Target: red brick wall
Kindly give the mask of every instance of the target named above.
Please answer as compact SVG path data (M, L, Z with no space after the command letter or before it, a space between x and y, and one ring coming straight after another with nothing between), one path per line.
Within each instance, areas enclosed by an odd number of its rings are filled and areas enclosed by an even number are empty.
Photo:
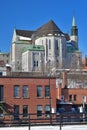
M49 79L47 78L17 78L3 77L5 78L1 77L0 80L0 85L3 85L4 87L4 97L7 104L8 109L11 111L13 111L13 106L15 105L19 105L20 107L20 113L22 113L22 106L24 105L28 105L29 107L29 113L36 113L37 111L37 105L42 105L43 107L43 112L44 114L45 106L45 105L49 105L49 98L45 98L45 92L44 94L45 90L45 85L49 85ZM51 77L50 81L51 95L52 100L51 98L51 100L52 108L56 108L56 81L55 77L53 80ZM24 99L22 96L22 86L24 85L28 85L29 87L29 98ZM14 95L13 89L14 91L14 85L19 85L20 87L20 96L17 100L17 97L15 100ZM43 91L43 95L41 99L40 97L38 100L37 95L37 85L42 85L43 89L42 87Z
M87 88L69 88L67 89L62 89L62 95L64 95L65 99L65 101L69 101L69 95L72 95L72 103L77 104L82 104L82 96L86 96L86 100L87 98ZM76 95L76 101L74 101L74 95Z

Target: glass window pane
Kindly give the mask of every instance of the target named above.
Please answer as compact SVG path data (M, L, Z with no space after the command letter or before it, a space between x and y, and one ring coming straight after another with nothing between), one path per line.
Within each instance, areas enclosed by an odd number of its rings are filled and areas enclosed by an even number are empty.
M42 97L42 86L37 86L37 97Z
M37 116L42 116L42 107L43 106L39 105L37 107Z
M49 86L45 86L45 97L49 97L50 95L50 87Z
M14 87L14 96L15 98L19 97L19 87L20 86L16 85Z
M3 101L4 95L4 89L3 85L0 85L0 101Z
M69 95L69 101L72 101L72 95Z
M14 120L19 120L19 105L14 105Z
M46 105L45 108L45 113L48 118L50 115L50 105Z
M74 95L74 101L76 101L77 95Z
M51 49L51 40L49 38L49 49Z
M28 105L24 105L23 108L23 117L27 117L28 115Z
M24 98L28 98L28 86L23 86L23 96Z

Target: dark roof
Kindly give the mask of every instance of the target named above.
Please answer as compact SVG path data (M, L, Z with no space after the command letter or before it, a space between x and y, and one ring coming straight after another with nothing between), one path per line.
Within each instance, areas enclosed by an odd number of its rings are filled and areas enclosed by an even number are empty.
M44 36L45 34L45 36L49 34L55 35L56 34L60 34L60 35L62 34L67 38L65 39L69 40L69 35L62 32L59 28L54 22L55 21L51 20L49 22L43 25L35 31L27 30L16 30L16 34L21 36L28 37L32 37L32 39L38 37Z
M51 20L50 21L42 26L35 31L40 32L42 32L46 31L46 33L52 33L56 32L60 34L62 33L62 32L54 22L55 21Z
M38 37L50 34L56 35L54 34L61 34L59 35L63 34L66 38L70 39L69 38L68 34L63 33L60 29L54 22L55 21L51 20L49 22L43 25L39 28L38 28L34 34L33 33L33 37Z
M16 34L22 36L27 37L31 37L34 32L35 31L23 30L16 30Z

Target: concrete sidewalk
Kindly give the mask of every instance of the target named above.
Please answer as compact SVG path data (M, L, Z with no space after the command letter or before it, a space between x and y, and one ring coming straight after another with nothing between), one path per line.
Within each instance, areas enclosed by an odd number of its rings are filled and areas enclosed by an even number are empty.
M68 126L63 126L61 129L62 130L87 130L87 125L72 125ZM30 130L60 130L60 128L59 126L33 126L35 127L31 127ZM29 130L29 127L0 127L0 130Z

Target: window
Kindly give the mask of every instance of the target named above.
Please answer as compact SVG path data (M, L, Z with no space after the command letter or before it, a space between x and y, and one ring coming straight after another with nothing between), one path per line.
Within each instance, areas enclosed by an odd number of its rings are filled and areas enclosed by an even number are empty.
M14 105L14 120L19 120L19 105Z
M42 97L42 86L37 86L37 97Z
M28 98L28 86L24 85L26 86L23 86L23 96L24 98Z
M69 101L72 101L72 95L69 95Z
M45 108L45 113L48 118L50 115L50 105L46 105Z
M38 66L38 60L37 62L37 68Z
M0 85L0 101L3 101L4 93L4 86L2 85Z
M34 68L36 66L36 62L34 60Z
M74 95L74 101L76 101L77 95Z
M49 97L50 95L50 87L49 86L45 86L45 97Z
M86 95L82 96L82 101L86 103L86 96L84 96Z
M36 67L38 67L38 61L34 61L34 62L33 66Z
M14 97L17 98L19 97L19 85L15 85L14 88Z
M8 59L7 62L8 64Z
M58 50L58 40L55 40L55 49Z
M23 105L23 117L27 117L28 115L28 105Z
M42 46L43 44L43 39L42 41Z
M38 118L40 116L42 116L42 105L38 105L37 108L37 114Z
M48 45L46 42L46 59L48 56ZM47 40L45 41L47 42Z
M49 49L51 49L51 40L49 38Z

